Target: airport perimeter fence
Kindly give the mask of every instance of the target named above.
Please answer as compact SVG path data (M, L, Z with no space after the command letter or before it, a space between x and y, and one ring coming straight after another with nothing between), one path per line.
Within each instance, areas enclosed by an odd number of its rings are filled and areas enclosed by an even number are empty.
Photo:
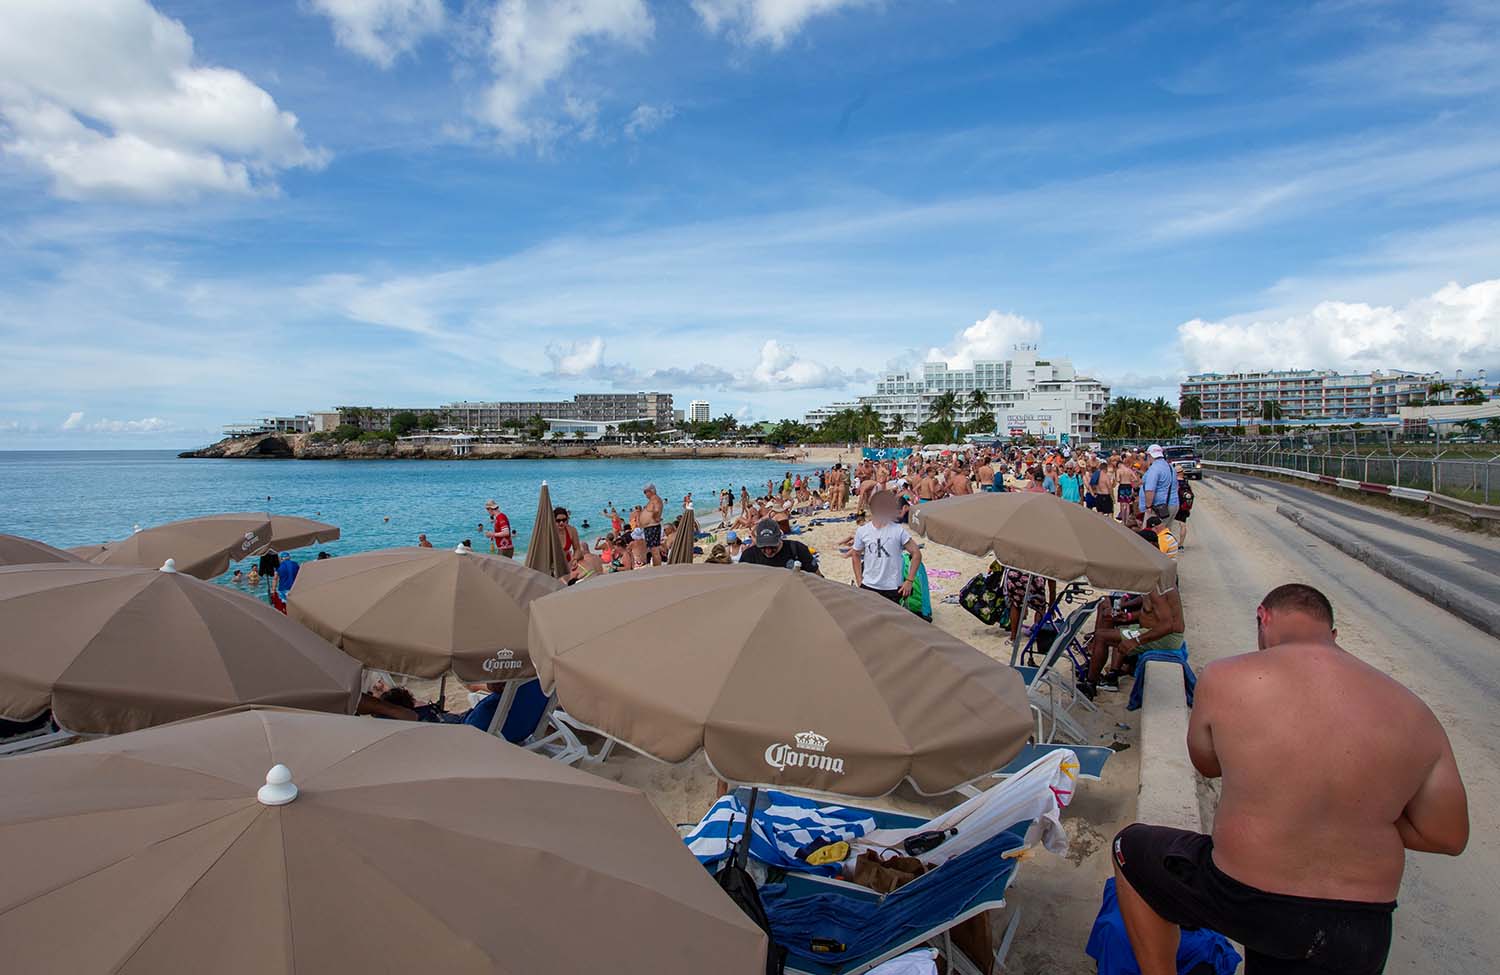
M1311 444L1298 442L1296 438L1266 438L1204 443L1199 448L1203 460L1280 468L1368 483L1413 488L1485 505L1500 503L1500 455L1482 456L1466 451L1452 454L1412 451L1394 453L1350 450L1346 452L1319 450Z

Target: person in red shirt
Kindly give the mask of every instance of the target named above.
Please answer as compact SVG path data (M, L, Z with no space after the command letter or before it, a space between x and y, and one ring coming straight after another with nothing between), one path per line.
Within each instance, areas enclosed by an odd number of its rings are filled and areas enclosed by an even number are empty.
M491 539L497 554L507 558L514 558L514 543L510 524L506 515L500 511L498 503L492 498L485 505L486 512L493 518L493 530L484 532Z

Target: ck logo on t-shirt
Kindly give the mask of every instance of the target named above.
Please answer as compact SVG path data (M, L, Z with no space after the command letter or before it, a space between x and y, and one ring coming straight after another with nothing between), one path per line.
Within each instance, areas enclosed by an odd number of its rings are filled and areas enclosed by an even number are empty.
M885 558L889 557L889 554L885 548L883 539L877 536L876 541L876 555L880 558Z

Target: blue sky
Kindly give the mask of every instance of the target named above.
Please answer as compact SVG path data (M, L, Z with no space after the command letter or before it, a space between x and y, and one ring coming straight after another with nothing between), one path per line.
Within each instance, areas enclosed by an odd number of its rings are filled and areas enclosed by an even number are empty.
M1171 395L1184 372L1260 366L1493 370L1500 365L1500 14L1493 2L969 2L929 0L8 0L0 33L0 448L196 445L228 421L347 404L423 405L613 389L663 389L745 417L778 418L863 392L883 369L939 358L960 365L1030 339L1128 393Z

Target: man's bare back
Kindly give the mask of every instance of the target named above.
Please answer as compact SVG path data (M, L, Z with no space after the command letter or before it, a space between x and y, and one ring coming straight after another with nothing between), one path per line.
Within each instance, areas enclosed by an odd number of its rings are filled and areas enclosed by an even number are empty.
M1309 897L1370 902L1394 901L1403 874L1405 845L1397 823L1441 761L1453 762L1446 735L1425 703L1391 678L1330 643L1284 645L1215 662L1205 669L1197 691L1193 720L1210 728L1214 755L1223 774L1222 795L1214 823L1214 860L1223 871L1239 881L1267 891Z

